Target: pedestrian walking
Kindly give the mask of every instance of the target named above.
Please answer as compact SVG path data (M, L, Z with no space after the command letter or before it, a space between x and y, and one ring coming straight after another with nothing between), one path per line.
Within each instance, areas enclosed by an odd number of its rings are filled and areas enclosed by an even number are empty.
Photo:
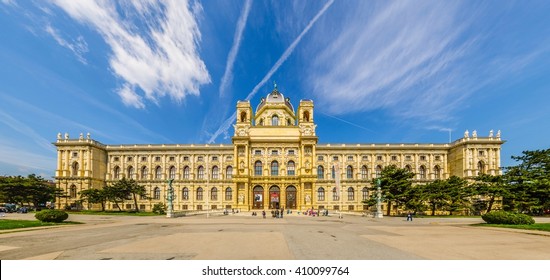
M264 218L265 220L266 216L266 213L264 209L262 212L263 219Z

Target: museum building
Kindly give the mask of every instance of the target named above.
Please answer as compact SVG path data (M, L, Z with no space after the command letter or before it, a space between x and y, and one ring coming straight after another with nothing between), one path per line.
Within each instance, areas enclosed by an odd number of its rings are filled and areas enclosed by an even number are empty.
M55 177L57 186L66 191L67 197L57 199L56 208L61 209L67 206L85 209L99 209L100 205L84 203L80 200L79 192L91 188L100 189L123 178L133 179L148 189L149 195L138 200L140 210L151 211L154 205L161 202L166 204L168 180L172 180L175 211L237 209L243 211L278 208L304 210L311 208L348 211L364 211L369 209L361 202L376 194L369 192L372 179L378 177L385 166L392 165L408 169L415 174L414 183L419 184L455 176L469 178L482 173L496 175L501 174L500 157L501 146L504 142L500 137L500 131L494 135L492 130L487 137L479 137L474 129L471 136L466 131L464 137L451 143L403 144L399 143L377 144L371 143L349 144L318 144L315 121L314 104L312 100L301 100L296 111L290 101L275 87L253 111L249 101L238 101L236 108L236 120L232 144L199 145L189 144L137 144L105 145L91 138L89 133L75 139L59 133L55 144L58 153ZM134 204L129 200L123 203L124 209L133 210ZM116 210L115 205L108 203L106 210ZM390 211L395 214L398 209L394 208Z

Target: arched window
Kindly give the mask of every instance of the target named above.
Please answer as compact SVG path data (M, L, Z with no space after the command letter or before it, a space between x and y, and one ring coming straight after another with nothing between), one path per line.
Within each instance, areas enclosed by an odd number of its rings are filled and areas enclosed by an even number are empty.
M219 179L219 170L217 166L213 166L212 169L212 179Z
M368 170L366 166L364 164L361 169L361 175L362 179L368 179Z
M278 176L278 172L279 168L278 167L278 163L277 161L273 161L271 164L271 176Z
M320 165L319 165L317 169L317 178L320 179L324 179L324 167Z
M262 162L260 161L256 161L254 167L255 172L255 176L262 176Z
M278 126L279 124L279 119L277 115L273 115L272 120L272 126Z
M478 173L481 174L485 174L485 172L486 174L485 165L483 161L479 161L478 164Z
M303 118L304 122L309 122L310 116L309 111L304 111L303 116Z
M148 176L148 168L145 166L143 166L141 170L141 178L142 180L146 180Z
M204 168L203 166L199 166L198 169L198 179L204 179Z
M200 187L199 187L196 192L196 199L199 200L203 200L203 189Z
M287 165L287 175L290 176L294 176L295 174L295 165L294 161L289 161Z
M160 189L159 187L155 187L154 190L154 194L153 199L158 200L160 199Z
M325 199L325 191L323 187L320 187L317 192L317 200L320 201L324 201Z
M406 165L405 168L408 172L412 172L412 169L410 165Z
M347 179L353 179L353 167L350 165L348 165L346 169L346 175Z
M228 179L232 179L233 171L233 170L232 166L228 166L226 169L226 178Z
M119 179L120 175L120 168L119 166L115 166L114 168L113 175L114 179Z
M354 189L353 187L349 187L347 190L347 193L348 201L353 201L354 199Z
M127 172L128 170L127 175L129 179L134 179L134 170L133 166L129 166Z
M380 178L381 176L382 171L382 167L379 165L378 165L375 170L376 178Z
M71 198L76 198L77 196L77 187L75 185L71 185L69 192L70 199Z
M211 190L210 196L211 194L210 198L212 201L216 201L218 197L217 192L217 188L215 187L214 186Z
M426 179L426 169L423 165L419 167L419 173L420 179Z
M78 176L79 165L78 162L74 162L72 166L72 176Z
M183 170L183 175L184 179L190 179L190 170L189 166L185 166Z
M368 198L368 189L367 187L363 187L362 190L362 200L367 200Z
M169 179L175 179L176 175L176 168L173 166L172 165L169 169Z
M233 188L229 187L227 189L226 187L225 194L225 200L232 200L232 189Z
M332 190L333 196L333 201L337 201L339 200L339 196L338 191L336 187L335 186Z
M188 200L189 198L189 189L186 187L185 186L182 190L182 199L184 200Z
M441 170L439 166L435 166L434 169L434 175L435 179L440 179L441 177Z
M155 170L155 179L162 179L162 168L159 166L157 166Z

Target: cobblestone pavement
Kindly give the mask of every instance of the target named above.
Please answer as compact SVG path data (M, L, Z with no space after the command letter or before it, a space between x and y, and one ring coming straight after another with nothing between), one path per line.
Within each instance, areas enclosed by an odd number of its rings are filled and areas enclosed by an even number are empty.
M179 218L119 216L70 215L69 220L83 222L84 224L10 231L3 231L0 235L0 260L44 259L99 260L105 259L154 260L176 259L217 260L223 259L238 260L404 260L422 259L445 260L550 260L550 232L526 231L469 226L483 221L478 218L417 218L410 222L401 217L386 217L379 219L351 216L340 219L336 216L322 217L313 217L294 214L285 215L283 219L264 218L245 212L234 215L222 216L196 216ZM2 219L34 219L32 214L10 214ZM539 218L536 222L550 222L550 218Z

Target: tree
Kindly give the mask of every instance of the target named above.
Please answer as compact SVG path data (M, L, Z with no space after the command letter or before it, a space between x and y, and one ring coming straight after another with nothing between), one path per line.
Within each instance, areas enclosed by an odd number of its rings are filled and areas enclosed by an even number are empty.
M133 199L135 210L139 211L137 200L137 196L143 197L147 197L147 192L145 187L138 184L133 179L127 180L123 178L112 185L105 187L105 192L107 200L114 202L119 211L123 211L119 205L119 204L128 199Z
M502 175L495 175L481 174L474 178L475 181L472 186L475 187L475 194L480 195L487 198L487 207L486 211L489 212L491 211L494 204L498 199L510 195L510 193L506 183Z
M509 202L509 208L517 208L521 211L537 212L550 209L550 149L545 150L523 151L521 156L512 156L512 159L519 161L519 165L507 168L506 176L510 186L513 190L515 195Z
M107 196L105 191L104 190L106 189L86 189L88 190L84 190L79 193L81 198L85 200L89 203L94 204L99 203L101 206L102 211L105 211L105 204L107 200Z
M467 206L469 202L468 198L472 196L473 192L472 188L468 188L468 183L466 180L456 176L452 176L445 180L446 189L449 199L448 208L450 213L448 214L453 215L453 212L457 211Z
M414 199L414 192L410 191L412 184L413 173L404 168L399 168L393 165L391 165L386 167L382 170L380 178L381 182L380 186L383 199L387 202L387 214L389 217L390 214L392 203L394 203L398 206L407 204L410 200ZM376 191L376 179L373 179L371 190Z
M450 196L447 187L448 186L447 181L436 180L425 185L419 186L422 190L422 194L424 198L429 205L431 210L431 215L434 216L437 209L441 209L449 204Z
M27 205L32 204L36 209L49 202L54 202L56 197L59 197L65 193L60 189L55 187L53 183L49 182L43 178L34 174L31 174L26 177L16 176L0 177L0 196L3 201L20 205L28 204Z

